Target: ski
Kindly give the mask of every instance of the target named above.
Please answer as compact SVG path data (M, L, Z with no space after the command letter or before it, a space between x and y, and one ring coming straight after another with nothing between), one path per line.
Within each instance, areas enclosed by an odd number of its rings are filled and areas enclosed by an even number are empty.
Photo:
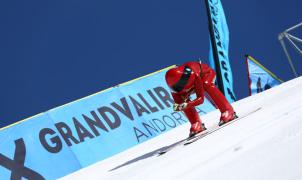
M170 145L163 148L161 148L161 150L157 152L158 156L162 155L174 149L179 146L185 146L190 144L202 138L207 136L208 135L213 133L229 125L254 113L260 110L262 108L260 107L241 116L231 121L220 126L218 126L218 125L200 133L195 135L196 136L186 138Z
M183 145L187 145L192 143L204 137L221 129L222 128L223 128L243 118L247 117L247 116L260 110L262 108L258 108L246 114L231 121L220 126L216 126L213 128L212 128L205 133L203 134L198 134L189 139L185 141Z

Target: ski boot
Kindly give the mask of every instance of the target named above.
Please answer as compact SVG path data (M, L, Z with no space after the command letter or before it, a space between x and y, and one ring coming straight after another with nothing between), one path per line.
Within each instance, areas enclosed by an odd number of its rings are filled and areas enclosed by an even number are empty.
M195 135L200 133L206 130L207 130L207 129L204 124L205 123L202 123L199 121L191 125L190 131L189 138L196 136Z
M224 125L224 124L229 122L239 117L236 115L236 111L235 113L232 109L231 111L226 111L221 114L220 121L218 125L220 126Z

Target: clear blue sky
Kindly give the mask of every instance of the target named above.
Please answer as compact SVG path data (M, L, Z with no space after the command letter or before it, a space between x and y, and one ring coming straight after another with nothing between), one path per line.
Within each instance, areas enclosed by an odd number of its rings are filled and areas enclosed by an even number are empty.
M149 1L139 0L91 0L87 1L79 0L53 0L49 1L33 0L11 0L0 2L0 20L1 24L0 33L0 76L1 80L0 99L0 127L75 100L115 85L155 71L174 64L180 64L200 57L204 59L208 59L209 43L206 14L203 0L153 0ZM277 38L278 34L287 28L302 21L301 10L302 0L273 1L253 0L244 0L236 1L222 0L230 31L230 57L233 70L235 93L239 99L248 95L248 90L244 56L247 53L253 56L283 80L294 78ZM300 75L302 66L301 57L297 56L295 51L290 51L293 56L296 67ZM302 36L301 31L296 34Z

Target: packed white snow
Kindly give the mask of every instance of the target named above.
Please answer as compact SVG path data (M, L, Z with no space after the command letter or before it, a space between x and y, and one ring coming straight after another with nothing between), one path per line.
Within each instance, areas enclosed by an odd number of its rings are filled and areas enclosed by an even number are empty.
M254 96L239 101L233 104L235 109L239 116L256 108L261 107L261 109L253 114L237 121L187 146L179 146L167 153L161 156L156 155L157 150L174 143L188 136L189 130L189 124L174 129L153 139L110 158L80 170L63 178L64 180L87 179L105 180L106 179L120 180L177 179L192 180L190 179L225 180L302 180L302 116L302 78L298 78ZM207 115L201 117L208 127L218 124L220 114L217 110Z

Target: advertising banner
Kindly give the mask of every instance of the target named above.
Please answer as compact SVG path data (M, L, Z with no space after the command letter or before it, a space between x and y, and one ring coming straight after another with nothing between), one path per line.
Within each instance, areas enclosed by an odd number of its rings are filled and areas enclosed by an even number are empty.
M233 79L231 67L229 59L229 31L223 7L220 0L205 0L206 4L207 11L209 24L210 40L210 45L209 62L211 67L216 70L217 76L217 83L219 88L223 93L229 102L233 103L236 99L233 88Z
M250 95L253 95L261 92L271 88L278 85L282 83L283 81L267 69L252 57L247 55L246 58L246 62L248 74L249 84L249 91Z
M105 159L130 148L153 138L174 128L189 122L181 112L174 112L172 108L174 103L164 79L167 68L160 71L127 83L122 84L76 101L48 111L40 114L16 124L0 130L0 179L57 179L92 164ZM198 107L200 114L204 114L215 109L207 100L201 107Z

